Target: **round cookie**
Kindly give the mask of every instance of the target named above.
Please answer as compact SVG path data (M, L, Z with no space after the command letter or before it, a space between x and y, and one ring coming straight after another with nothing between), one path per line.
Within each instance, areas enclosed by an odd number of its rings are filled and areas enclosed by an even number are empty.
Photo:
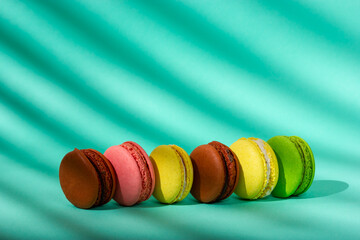
M160 145L151 152L150 158L154 167L155 177L155 187L153 195L157 200L163 203L170 204L181 201L187 196L190 191L193 181L193 167L189 155L181 148L175 145Z
M269 196L277 184L279 171L277 160L275 154L269 145L263 140L256 138L241 138L232 144L230 147L237 156L238 160L239 160L240 170L239 182L234 192L241 198L246 199L253 200Z
M219 142L214 141L208 144L199 146L193 150L193 151L190 155L194 169L194 180L191 192L194 198L201 202L210 203L222 200L228 198L233 192L238 181L239 173L239 168L238 161L235 154L225 145Z
M87 149L79 150L75 148L74 150L66 154L62 160L59 170L59 178L61 187L67 199L76 207L85 209L102 205L110 201L114 194L116 185L115 180L115 173L112 166L106 157L99 152L93 149Z
M152 164L147 154L139 145L134 142L129 141L119 145L113 146L107 149L104 154L112 164L116 173L116 188L114 196L114 200L118 202L120 205L127 206L131 206L146 200L152 195L155 184L155 177Z
M304 193L310 187L314 177L315 171L315 163L313 154L311 149L305 141L299 137L294 136L290 137L284 136L276 136L268 140L269 145L272 147L277 157L279 165L279 178L278 183L272 194L274 196L283 198Z

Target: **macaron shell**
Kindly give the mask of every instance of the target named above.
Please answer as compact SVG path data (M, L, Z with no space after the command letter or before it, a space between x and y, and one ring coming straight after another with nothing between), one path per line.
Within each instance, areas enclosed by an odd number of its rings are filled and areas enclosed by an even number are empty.
M83 153L80 150L76 149L75 150L65 155L60 165L59 174L60 184L63 191L67 199L75 206L79 208L87 209L92 207L96 202L99 196L100 190L100 180L96 171L94 167Z
M142 147L138 144L134 142L130 141L127 142L130 143L137 147L140 151L144 157L146 161L149 172L150 170L151 180L151 188L148 195L145 200L149 199L153 193L155 185L155 175L153 166L151 161L148 155Z
M315 162L313 153L310 147L307 143L306 141L301 138L296 136L293 136L289 138L292 139L296 140L298 144L303 152L305 160L305 171L304 176L302 182L298 188L293 195L298 195L302 194L307 191L310 187L313 181L315 173Z
M206 203L214 202L222 192L225 182L226 174L226 170L222 159L217 150L212 146L207 144L196 147L190 155L193 165L194 173L194 177L193 186L191 190L191 193L198 201Z
M150 155L150 159L154 168L155 176L155 186L153 195L159 202L170 204L176 201L179 195L182 190L184 182L185 168L180 158L172 147L167 145L160 145L152 151Z
M187 195L189 194L192 187L193 181L193 166L190 157L185 150L180 147L175 145L171 145L171 147L177 151L181 156L182 159L185 166L186 176L186 185L184 191L184 192L181 198L176 201L181 201L186 198Z
M239 175L239 180L234 192L240 197L246 199L253 199L260 196L266 182L266 165L264 157L261 151L255 142L252 141L245 138L241 138L235 142L229 148L236 154L239 161L240 168Z
M278 182L272 193L273 196L277 197L281 197L285 198L290 196L296 191L302 180L303 172L303 163L299 152L295 145L288 137L284 136L276 136L268 140L269 145L271 146L275 153L278 161L279 169L279 177Z
M139 199L141 193L142 187L142 178L138 166L136 162L128 151L122 147L117 145L118 146L113 146L107 149L104 154L112 164L116 173L116 178L117 180L115 192L113 199L121 205L127 206L131 206L137 203Z

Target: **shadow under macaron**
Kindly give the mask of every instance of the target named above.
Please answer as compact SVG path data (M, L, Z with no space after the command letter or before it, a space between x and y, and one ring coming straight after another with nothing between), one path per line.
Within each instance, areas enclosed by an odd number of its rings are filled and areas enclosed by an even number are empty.
M112 200L111 201L103 205L91 208L92 209L87 209L90 210L115 210L120 208L123 207L116 202L117 201Z
M349 188L349 184L343 181L333 180L315 180L309 190L305 193L301 195L297 196L292 196L288 198L277 198L270 195L270 196L261 199L253 200L248 200L240 198L234 194L228 198L221 201L210 203L203 203L198 201L190 195L183 200L179 202L171 204L165 204L158 201L153 197L148 200L135 205L129 207L125 207L120 205L113 200L106 204L101 206L89 209L90 210L114 210L124 208L152 208L165 207L188 206L205 204L207 205L228 206L248 204L259 202L265 202L284 201L288 200L311 199L325 197L337 194L343 192Z
M333 180L315 180L312 184L312 185L307 192L303 194L296 197L297 198L301 199L305 199L318 198L325 197L337 194L347 190L349 188L349 184L343 181Z
M197 201L194 197L189 194L184 200L177 202L173 204L170 205L179 206L186 206L197 205L202 204L201 202Z
M123 208L150 208L167 207L167 206L171 207L182 206L188 206L201 204L203 203L199 202L191 196L189 196L182 201L171 204L168 204L162 203L158 201L153 197L147 200L132 206L123 206L117 203L116 201L112 200L108 203L104 205L96 207L87 210L115 210Z
M291 196L287 198L278 198L271 195L261 199L251 200L243 199L239 197L234 194L229 198L222 201L210 204L219 205L224 205L222 206L230 205L234 205L247 204L259 202L271 202L291 200L310 199L325 197L337 194L342 192L348 189L349 184L343 181L333 180L314 180L311 186L307 192L298 196Z
M287 198L278 198L271 196L265 197L267 198L259 199L258 201L268 202L277 201L283 201L289 199L293 200L304 199L310 199L326 197L340 193L348 189L349 185L349 184L343 181L333 180L314 180L311 186L308 191L300 195L296 196L291 196Z
M131 206L123 206L119 204L114 200L112 200L108 203L104 205L97 207L95 207L88 210L117 210L125 208L150 208L163 207L167 205L165 204L163 204L152 198L149 198L151 199L139 203Z
M148 200L136 205L132 206L134 208L145 208L164 207L169 207L184 206L188 206L201 204L201 203L194 199L192 196L188 195L184 200L170 204L164 203L162 203L155 199L153 196Z

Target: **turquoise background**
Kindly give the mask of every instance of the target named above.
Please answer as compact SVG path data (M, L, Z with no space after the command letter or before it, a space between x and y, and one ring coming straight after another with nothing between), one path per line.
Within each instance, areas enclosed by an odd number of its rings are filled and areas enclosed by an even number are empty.
M360 213L360 96L360 1L149 1L30 1L0 0L0 238L56 239L75 238L93 239L104 238L158 238L333 239L359 239ZM196 146L216 140L228 145L241 137L258 137L266 140L276 135L298 135L305 139L313 149L317 171L313 185L304 196L287 199L268 198L257 201L242 201L234 195L225 201L211 205L198 203L190 195L185 201L170 206L159 204L154 198L131 208L121 207L113 201L106 205L92 210L83 210L73 207L62 194L58 179L58 167L63 156L74 148L95 148L102 152L108 147L129 140L139 142L149 154L159 144L177 144L190 153Z

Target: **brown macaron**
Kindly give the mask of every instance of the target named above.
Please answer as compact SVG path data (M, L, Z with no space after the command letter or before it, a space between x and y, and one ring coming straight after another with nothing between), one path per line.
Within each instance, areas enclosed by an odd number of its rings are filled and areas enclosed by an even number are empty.
M61 187L67 199L76 207L86 209L102 205L110 201L114 194L116 185L115 180L115 172L109 160L101 153L93 149L86 149L80 150L75 148L74 150L66 154L62 160L59 171L59 178Z
M194 173L194 179L191 193L199 202L210 203L222 200L228 198L233 192L237 184L239 176L239 164L236 156L229 147L217 141L213 141L208 144L199 146L193 150L193 151L190 155L193 165Z

